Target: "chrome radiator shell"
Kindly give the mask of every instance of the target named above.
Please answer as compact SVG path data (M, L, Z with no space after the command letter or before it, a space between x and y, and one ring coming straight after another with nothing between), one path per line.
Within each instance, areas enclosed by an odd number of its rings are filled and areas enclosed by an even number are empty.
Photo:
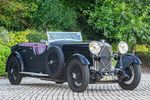
M112 46L105 42L99 42L99 44L101 48L100 53L97 55L99 59L94 59L94 63L93 61L96 70L102 72L110 71L112 68Z

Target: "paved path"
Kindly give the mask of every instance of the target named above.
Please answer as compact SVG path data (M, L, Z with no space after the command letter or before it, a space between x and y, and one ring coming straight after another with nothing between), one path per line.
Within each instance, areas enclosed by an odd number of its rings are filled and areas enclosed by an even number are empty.
M10 84L7 79L0 79L0 100L73 100L71 99L76 100L150 100L150 74L143 74L142 77L142 79L139 86L134 90L132 91L126 91L121 89L118 85L119 84L95 84L89 85L88 89L83 93L75 93L71 91L66 83L62 85L58 85L53 82L45 81L39 79L33 78L24 78L21 84L22 85L17 86L11 85Z

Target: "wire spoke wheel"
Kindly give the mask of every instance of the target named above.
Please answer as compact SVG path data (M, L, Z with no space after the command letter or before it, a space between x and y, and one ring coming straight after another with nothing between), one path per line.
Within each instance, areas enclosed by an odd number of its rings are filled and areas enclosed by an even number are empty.
M70 73L70 76L72 76L72 81L74 81L74 86L78 87L81 86L82 82L82 74L81 70L79 66L75 66Z
M63 75L63 71L64 65L63 67L64 63L64 56L62 51L60 47L54 46L56 47L52 47L50 48L48 53L47 54L47 59L46 63L47 65L47 69L48 73L51 78L58 78Z
M131 65L126 69L126 73L129 77L129 79L125 81L123 81L127 84L131 84L133 81L135 76L135 72L133 71L135 71L132 65Z
M58 68L59 61L57 60L59 60L58 56L56 52L51 52L48 56L48 67L49 67L52 74L55 74L57 72Z
M19 72L17 63L15 61L14 65L12 65L11 71L12 77L15 81L16 80L18 76L18 74Z
M67 67L67 70L66 75L69 86L70 87L72 91L77 92L81 92L85 91L89 83L90 78L88 77L90 76L89 73L88 65L83 65L79 59L74 59L76 58L72 59L69 63Z
M20 73L20 69L21 67L19 61L16 57L11 57L8 61L7 67L8 69L8 77L11 84L15 85L19 85L22 79L22 75Z
M141 69L140 65L134 64L135 63L132 64L128 67L125 69L124 68L124 72L130 77L126 80L122 80L124 81L119 82L119 86L124 89L127 90L131 90L135 89L138 85L140 81L141 77Z

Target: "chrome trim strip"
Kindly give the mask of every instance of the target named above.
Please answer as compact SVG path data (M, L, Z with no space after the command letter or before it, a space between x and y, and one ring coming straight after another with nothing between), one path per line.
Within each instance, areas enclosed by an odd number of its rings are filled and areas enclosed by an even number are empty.
M40 73L28 72L21 72L19 73L27 75L40 76L50 76L47 74Z

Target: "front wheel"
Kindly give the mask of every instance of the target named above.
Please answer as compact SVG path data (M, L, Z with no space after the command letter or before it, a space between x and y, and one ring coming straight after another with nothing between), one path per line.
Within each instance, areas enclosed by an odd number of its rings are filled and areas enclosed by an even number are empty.
M136 64L132 64L124 70L124 72L130 77L126 80L121 80L123 81L119 82L119 86L123 89L127 90L131 90L135 89L138 85L140 81L141 77L141 66Z
M89 72L88 65L84 65L77 59L72 59L67 68L67 72L66 75L69 86L73 92L81 92L85 91L89 83L89 78L90 80L89 76Z

